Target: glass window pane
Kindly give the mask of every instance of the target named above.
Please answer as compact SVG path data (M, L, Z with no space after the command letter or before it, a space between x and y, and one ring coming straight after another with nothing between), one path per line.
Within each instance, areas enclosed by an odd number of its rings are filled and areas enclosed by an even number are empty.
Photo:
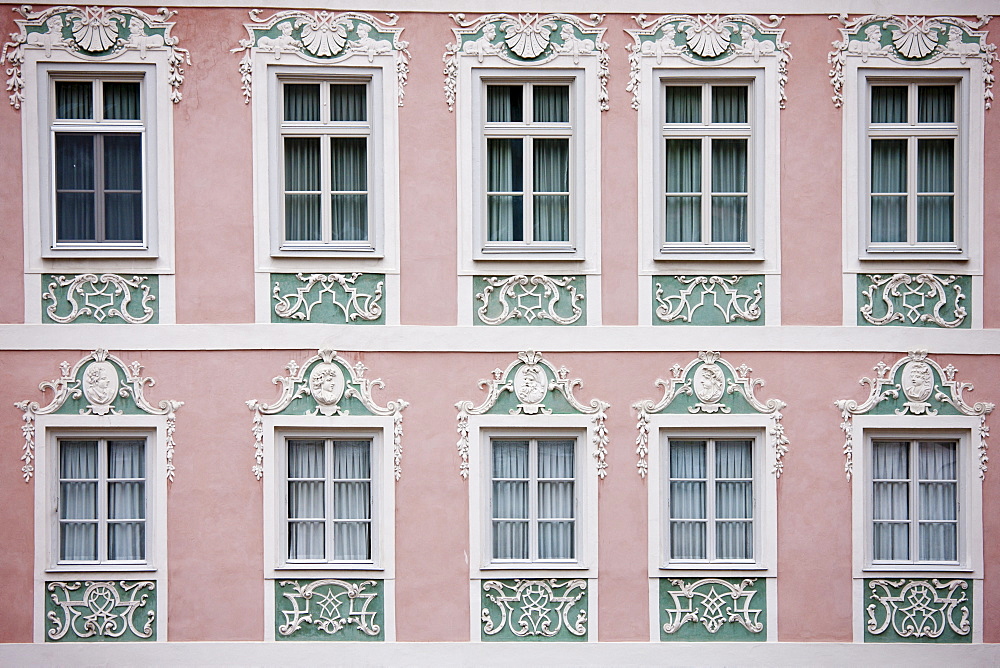
M538 550L539 559L575 559L575 542L574 537L575 523L571 521L562 522L540 522L538 529L538 539L539 543Z
M371 475L370 453L371 449L371 441L361 440L341 441L333 441L333 462L334 468L333 475L336 480L357 480L370 479Z
M508 559L525 560L529 558L528 540L529 532L528 521L520 522L498 521L493 523L492 540L494 559Z
M561 138L547 138L545 139L535 139L533 143L534 157L534 192L561 193L569 193L569 140Z
M487 140L488 182L488 193L523 193L523 139L517 138L509 139L491 138ZM487 200L488 214L488 241L523 241L523 196L511 194L488 194Z
M321 521L311 521L309 522L288 522L288 559L293 560L325 560L325 523Z
M575 453L575 440L555 440L551 441L538 441L538 476L545 479L556 478L574 478L575 465L574 461Z
M145 478L145 440L115 440L108 442L108 477L114 479L126 479Z
M900 442L881 441L873 443L873 469L872 478L878 480L905 480L909 478L909 442Z
M331 138L331 190L335 192L352 191L367 191L367 139L362 137L338 138Z
M706 531L707 525L703 522L670 522L670 531L671 559L679 560L696 559L707 559Z
M753 515L753 496L752 483L748 481L735 482L731 481L716 481L715 513L717 518L726 519L751 519Z
M703 441L692 441L670 440L670 477L677 479L703 479L707 477L706 460L706 453L707 443Z
M907 123L907 86L871 86L871 123Z
M954 189L954 139L918 139L918 146L917 150L918 164L917 173L919 193L951 193Z
M367 84L331 84L331 120L343 122L363 122L367 120Z
M517 479L528 479L529 445L527 441L493 440L492 445L492 474L493 478Z
M907 151L907 141L903 139L880 139L871 141L871 193L888 193L897 194L906 192L907 169L906 165Z
M55 174L57 190L84 190L93 191L95 182L95 144L96 138L95 134L75 133L55 133L55 155L56 163Z
M753 463L752 458L752 440L721 440L716 442L715 448L716 462L716 478L752 478Z
M518 123L523 122L523 85L487 85L487 122L497 122Z
M325 474L325 459L324 440L288 440L288 478L323 478Z
M712 151L712 187L714 193L747 193L747 139L711 139Z
M55 81L56 105L56 119L93 119L93 83L89 81L84 82L64 81Z
M701 139L666 139L666 193L697 193L701 191Z
M574 485L573 481L559 482L538 482L538 519L569 519L575 517L574 508Z
M105 82L103 87L104 97L104 118L111 120L140 120L140 82Z
M747 198L743 196L712 196L712 242L720 242L741 243L747 241Z
M137 133L108 135L103 135L104 153L105 190L122 190L141 191L143 178L142 145L141 135Z
M921 523L919 527L919 561L957 561L957 525L953 523Z
M904 561L909 560L909 525L905 523L887 523L875 522L873 528L873 559L877 561Z
M905 243L907 239L906 206L906 195L902 196L871 196L871 215L872 221L871 240L875 243Z
M60 441L60 479L98 479L98 441Z
M334 552L333 559L340 561L366 561L371 559L371 522L337 522L333 524L334 544Z
M748 86L712 86L712 123L748 123Z
M957 480L957 444L953 442L920 442L919 447L919 476L921 480Z
M753 522L717 522L716 527L716 535L715 558L722 560L748 560L753 558Z
M701 196L668 196L666 200L665 225L665 239L667 243L697 242L701 240Z
M701 86L666 86L665 91L665 123L699 123L701 119Z
M285 200L285 217L286 239L292 241L321 239L320 208L320 138L298 138L286 137L284 151L285 187L286 191Z
M492 515L494 519L529 519L529 483L525 481L494 480L492 490Z
M953 123L955 119L954 109L955 103L955 85L931 85L929 86L918 86L918 123Z
M706 519L706 484L702 481L675 481L670 482L670 517L674 519Z
M910 519L909 499L909 482L873 482L873 517L877 520L905 520Z
M62 523L60 527L60 559L71 561L94 561L98 560L97 551L97 523Z
M922 482L919 486L919 504L920 511L919 519L924 520L957 520L957 484L953 482Z
M535 85L533 89L533 118L535 122L562 123L569 123L569 85Z
M320 84L289 84L283 86L284 121L309 121L318 122L320 118Z
M367 520L371 519L371 498L370 481L358 481L356 482L334 482L333 487L333 503L334 507L333 514L334 519L362 519Z

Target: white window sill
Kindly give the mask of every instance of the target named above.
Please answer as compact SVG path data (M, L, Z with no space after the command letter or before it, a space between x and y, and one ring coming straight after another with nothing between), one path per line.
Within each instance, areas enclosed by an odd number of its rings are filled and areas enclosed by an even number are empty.
M760 564L740 563L709 563L687 562L685 563L673 563L659 566L659 570L665 572L690 571L769 571L768 567Z
M963 565L910 564L899 564L897 565L886 565L868 566L862 569L863 577L867 578L878 577L882 575L890 575L911 574L923 577L929 577L939 574L973 574L976 569Z
M60 565L47 568L44 572L55 574L61 573L74 574L80 574L99 573L103 574L114 573L157 573L157 568L147 564L136 565L118 564L76 564L68 565Z

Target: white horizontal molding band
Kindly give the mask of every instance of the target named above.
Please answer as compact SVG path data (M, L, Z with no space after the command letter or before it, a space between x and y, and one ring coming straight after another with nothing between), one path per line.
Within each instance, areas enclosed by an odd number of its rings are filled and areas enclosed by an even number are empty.
M992 354L1000 349L1000 330L947 330L894 327L593 327L499 327L363 326L294 323L290 324L224 324L108 325L104 324L54 325L50 324L0 325L0 350L193 350L316 349L326 346L335 350L405 352L463 352L540 350L546 352L630 352L718 350L727 351L899 351L926 349L935 353Z

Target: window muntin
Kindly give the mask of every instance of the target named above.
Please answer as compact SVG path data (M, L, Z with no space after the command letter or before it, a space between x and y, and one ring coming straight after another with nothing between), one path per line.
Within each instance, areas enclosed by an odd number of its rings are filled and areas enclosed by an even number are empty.
M282 248L328 246L360 250L372 248L370 187L372 136L370 80L297 81L281 79L280 129Z
M568 82L548 81L527 82L486 82L483 134L485 144L486 200L486 227L484 249L536 248L540 249L569 248L574 240L572 225L573 207L572 196L574 145L572 85Z
M574 562L578 561L577 500L577 466L576 439L537 439L495 438L490 440L490 553L492 563L519 562Z
M754 439L685 439L669 439L667 452L668 498L668 528L669 556L671 562L753 562L755 558L755 522L756 492L754 484Z
M752 240L752 214L754 203L751 197L752 180L749 167L753 162L753 97L752 86L749 82L732 81L718 82L672 81L665 83L662 90L663 114L661 119L663 179L661 237L663 250L729 247L746 249Z
M145 242L145 124L142 80L113 78L67 79L57 77L52 80L54 104L50 112L53 156L54 239L57 248L84 244L143 246Z
M286 557L289 563L371 562L373 558L372 467L372 439L341 439L287 438L286 470L287 498L285 521L287 541Z
M870 514L872 549L872 562L876 564L924 563L955 564L959 562L960 526L959 503L959 450L957 441L903 440L874 440L872 444L872 497Z
M917 82L869 80L869 107L867 111L867 138L869 243L871 250L899 248L944 248L957 246L958 241L959 202L957 195L958 168L960 163L959 89L956 83L930 80Z
M147 508L146 439L59 439L58 444L58 563L63 564L133 564L147 562Z

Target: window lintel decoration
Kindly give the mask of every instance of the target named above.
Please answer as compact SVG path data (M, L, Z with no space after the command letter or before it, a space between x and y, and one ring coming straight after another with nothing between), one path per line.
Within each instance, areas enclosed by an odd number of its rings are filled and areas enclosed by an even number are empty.
M985 418L995 409L995 404L986 402L966 403L962 392L975 389L973 384L955 380L957 369L951 364L943 368L934 360L929 358L927 350L914 350L890 366L880 361L874 368L876 374L875 378L864 377L858 382L869 387L869 396L859 404L855 399L842 399L834 402L842 416L841 427L845 434L844 453L846 459L845 471L848 482L853 478L854 447L853 416L876 412L880 414L909 415L933 417L939 413L980 417L978 450L979 454L979 478L984 480L987 467L987 439L990 433Z
M33 477L35 453L35 422L38 415L78 413L82 415L112 416L139 411L153 415L166 416L166 476L168 481L173 481L175 468L173 464L175 420L175 411L184 404L180 401L162 400L154 407L144 396L145 386L151 387L156 383L153 378L141 376L142 365L136 360L127 365L119 358L101 348L80 359L71 369L68 361L60 362L61 376L51 381L44 381L39 384L40 391L51 390L54 395L50 403L42 407L37 401L21 401L14 404L23 413L22 431L24 438L23 453L20 459L25 462L21 470L26 484Z
M316 355L299 364L292 359L286 366L289 375L274 377L272 383L281 386L281 394L276 402L267 404L253 398L245 403L254 414L252 431L254 436L255 463L251 470L259 481L263 476L264 442L263 416L286 413L313 416L348 416L352 409L376 416L391 416L393 420L393 467L395 480L400 480L402 451L402 412L409 404L403 400L389 401L382 407L372 399L372 388L385 388L382 379L371 379L363 377L368 368L360 361L353 365L330 348L321 348Z
M672 366L670 380L656 379L655 386L664 388L664 395L659 401L643 400L632 405L638 414L636 448L639 458L637 467L640 477L645 478L648 472L649 430L650 416L667 411L673 402L682 396L691 398L673 407L672 412L686 411L691 414L742 413L756 412L769 415L771 422L768 435L773 454L771 469L776 478L780 478L784 467L783 457L788 451L788 440L785 436L781 410L786 406L785 402L774 398L762 401L755 396L756 388L765 384L762 379L749 377L753 369L744 364L734 367L717 352L703 351L683 368L678 363ZM682 408L683 403L690 404Z
M720 66L740 56L749 56L757 63L762 58L776 58L778 71L778 106L783 109L786 103L785 86L788 78L787 67L792 56L789 50L790 43L781 41L785 30L779 27L785 17L770 15L768 21L749 15L695 15L673 14L648 21L645 13L633 17L641 29L625 30L636 42L625 46L629 53L630 75L626 90L632 93L632 107L638 110L640 105L641 63L643 58L654 58L659 66L665 57L679 57L691 64L703 66Z
M607 45L602 39L606 29L597 27L604 19L604 14L591 14L589 20L566 14L520 14L516 16L508 14L487 14L471 20L460 14L448 14L459 27L452 29L456 41L447 45L443 59L445 79L444 89L449 111L453 111L457 96L457 83L460 57L476 57L481 64L486 56L497 56L508 63L521 66L534 66L547 63L557 58L571 58L574 65L579 64L581 57L597 58L599 83L598 104L602 112L610 109L607 85L609 75Z
M183 98L180 89L184 79L183 65L190 65L190 56L188 50L178 47L179 39L171 34L174 23L169 21L177 12L160 7L154 16L130 7L107 8L92 6L88 7L58 6L34 13L30 5L23 5L12 9L24 18L14 20L20 31L10 34L11 41L4 44L0 57L0 61L6 68L10 105L19 110L24 100L25 77L20 69L25 62L25 49L43 49L48 59L55 48L88 61L103 62L113 60L130 51L138 51L139 59L145 59L148 51L167 51L169 95L172 102L177 103Z
M293 54L310 63L323 64L337 64L352 56L364 56L371 64L377 56L394 55L397 86L397 106L403 106L404 89L409 72L409 42L399 39L404 28L396 26L398 15L387 12L388 20L382 21L368 14L355 12L336 13L325 11L310 13L299 10L280 11L266 18L261 18L262 9L254 9L249 12L251 23L243 24L250 36L239 41L239 45L230 51L243 54L239 67L245 103L250 103L253 86L253 56L260 53L271 53L275 62L279 61L284 53Z
M985 108L990 109L992 104L994 76L992 63L996 56L996 45L986 42L988 31L978 31L993 17L980 15L975 22L948 16L927 17L919 16L867 15L851 19L848 14L829 15L829 19L837 19L845 27L839 28L842 38L833 42L833 49L827 57L831 67L829 74L834 91L833 102L838 109L844 105L844 69L848 58L858 58L866 64L871 57L886 57L898 64L927 64L943 59L953 60L964 66L969 58L982 60Z
M498 368L493 371L493 378L481 380L479 385L488 392L486 399L477 406L470 400L456 402L459 439L457 446L461 458L460 475L467 480L469 475L469 417L507 411L510 415L543 416L558 413L579 413L593 416L594 429L593 440L597 474L603 480L607 474L606 454L609 440L605 424L609 403L594 398L587 406L575 398L573 389L582 385L582 379L569 379L569 370L564 366L558 369L539 352L530 350L518 352L518 357L504 370ZM514 396L506 402L502 401L504 392Z

